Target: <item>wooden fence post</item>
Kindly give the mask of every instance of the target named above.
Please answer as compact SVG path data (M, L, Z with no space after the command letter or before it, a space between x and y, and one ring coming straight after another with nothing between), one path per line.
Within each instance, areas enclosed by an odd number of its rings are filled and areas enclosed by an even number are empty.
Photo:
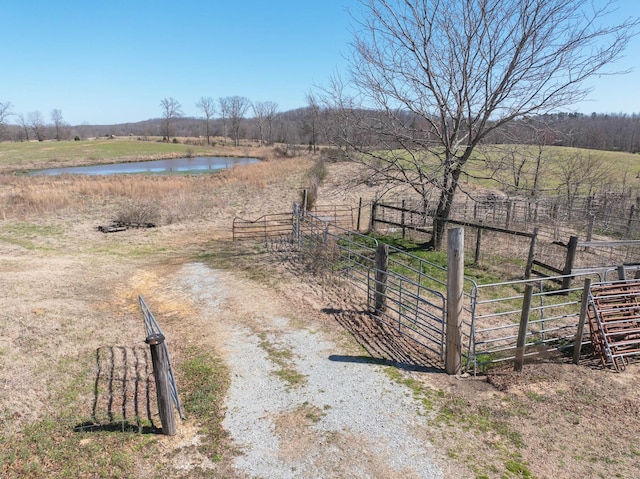
M570 276L573 269L577 248L578 240L578 236L571 236L567 248L567 254L565 264L563 271L563 276L565 276L562 281L561 289L566 290L570 288L572 277Z
M474 263L475 265L479 264L480 255L481 251L481 246L483 230L481 226L477 228L476 240L476 244L474 258ZM481 220L480 225L482 224Z
M360 230L361 219L362 207L362 197L360 197L359 200L358 211L357 220L356 231L359 232Z
M447 311L445 363L445 370L447 374L454 375L460 372L462 364L462 345L461 330L463 303L464 259L464 228L453 228L448 231L448 256L447 279Z
M169 365L166 348L165 338L161 333L156 333L148 336L145 341L150 347L153 367L153 371L156 387L156 393L160 418L162 426L162 430L163 434L171 436L176 434L176 426L169 380Z
M370 231L375 232L376 211L377 207L377 200L373 200L371 203L370 227Z
M529 251L527 260L527 264L525 270L525 278L528 279L530 278L532 270L535 257L535 252L538 232L539 228L536 226L533 231L532 237L531 238Z
M586 278L584 282L584 288L582 293L580 315L574 344L573 359L574 364L578 364L580 356L586 318L588 309L588 305L591 283L591 278Z
M626 237L630 239L632 231L633 227L633 223L635 210L635 206L633 203L630 208L630 210L627 224Z
M514 366L514 371L518 372L522 371L524 360L527 326L528 326L530 311L534 286L528 283L525 287L525 291L523 299L523 303L519 328L516 346L516 352Z
M375 279L374 309L376 313L382 312L386 310L386 286L387 288L389 246L385 244L379 244L376 249L375 262L376 262Z

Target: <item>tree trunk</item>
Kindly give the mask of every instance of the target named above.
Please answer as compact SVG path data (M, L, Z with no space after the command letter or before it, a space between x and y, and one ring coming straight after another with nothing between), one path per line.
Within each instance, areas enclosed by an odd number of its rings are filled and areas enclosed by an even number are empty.
M429 245L432 249L437 250L441 248L445 233L446 226L451 214L451 210L459 179L460 171L456 169L451 172L447 186L441 189L437 207L433 221L433 229L432 238Z

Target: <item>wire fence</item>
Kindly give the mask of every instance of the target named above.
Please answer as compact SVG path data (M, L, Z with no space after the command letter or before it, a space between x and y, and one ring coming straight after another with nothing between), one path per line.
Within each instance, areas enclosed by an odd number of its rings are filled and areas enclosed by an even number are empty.
M446 308L447 268L401 249L386 245L388 255L383 269L377 259L381 242L373 237L335 224L331 219L306 212L294 204L291 229L291 241L311 268L317 271L328 270L347 280L361 293L370 315L425 347L425 353L443 359L446 341ZM603 262L609 266L587 266L563 275L555 275L525 280L519 279L489 284L481 284L472 278L465 277L463 290L464 302L462 314L462 338L465 370L476 374L496 365L514 360L519 347L525 350L525 358L566 351L576 345L584 278L589 278L596 283L622 277L637 276L640 266L619 263L620 256L611 254ZM526 246L531 239L529 234L510 234L497 228L483 232L482 242L490 245L482 254L493 255L507 270L524 265ZM533 285L532 304L522 346L517 346L526 286ZM557 240L540 248L550 258L555 258L560 270L565 264L568 246ZM394 228L405 228L408 235L407 215L402 219L402 209L387 209L383 219ZM478 249L478 228L475 235L466 235L466 251ZM584 254L598 249L591 245L578 248ZM384 309L379 306L380 294L384 295ZM394 225L395 219L386 213L397 215L398 224ZM631 251L627 257L638 257Z
M401 334L420 344L441 360L444 353L445 310L445 295L437 289L442 287L446 271L441 267L393 247L386 247L387 255L384 267L380 265L378 241L370 236L360 234L327 222L310 212L298 218L295 240L307 261L316 269L325 268L347 280L363 295L369 314ZM381 303L380 294L384 299Z

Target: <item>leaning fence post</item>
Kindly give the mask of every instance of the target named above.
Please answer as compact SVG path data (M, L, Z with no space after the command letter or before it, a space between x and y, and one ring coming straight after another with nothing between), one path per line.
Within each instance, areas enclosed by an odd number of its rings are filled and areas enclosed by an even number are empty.
M148 335L144 342L149 343L152 360L154 377L156 386L156 393L163 434L172 436L176 434L176 425L171 394L169 378L169 365L165 341L165 337L159 333Z
M538 232L539 230L537 226L536 226L533 231L531 238L527 262L525 270L525 278L528 279L530 278L532 272L533 264L535 257L535 252Z
M446 373L451 375L460 373L462 362L462 348L461 329L463 302L464 258L464 228L453 228L448 231L448 257L447 280L447 315L446 336L445 369Z
M521 317L516 346L516 354L514 366L514 371L518 372L522 371L524 360L527 327L529 319L531 304L534 286L528 283L525 287Z
M386 244L379 244L376 249L375 261L376 265L375 276L375 285L374 308L376 313L382 312L386 310L386 295L387 279L389 246Z
M574 364L578 364L580 356L586 318L587 314L589 297L592 278L586 278L584 282L584 288L582 293L580 315L574 346L573 359Z

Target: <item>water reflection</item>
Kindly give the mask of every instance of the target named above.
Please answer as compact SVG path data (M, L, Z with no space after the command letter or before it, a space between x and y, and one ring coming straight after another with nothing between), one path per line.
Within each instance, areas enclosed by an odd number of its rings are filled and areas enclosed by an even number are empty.
M70 174L93 175L102 175L144 173L154 174L169 173L206 173L241 165L257 163L259 159L251 158L209 157L194 157L192 158L181 158L135 162L109 164L103 165L84 166L36 170L29 172L29 176Z

